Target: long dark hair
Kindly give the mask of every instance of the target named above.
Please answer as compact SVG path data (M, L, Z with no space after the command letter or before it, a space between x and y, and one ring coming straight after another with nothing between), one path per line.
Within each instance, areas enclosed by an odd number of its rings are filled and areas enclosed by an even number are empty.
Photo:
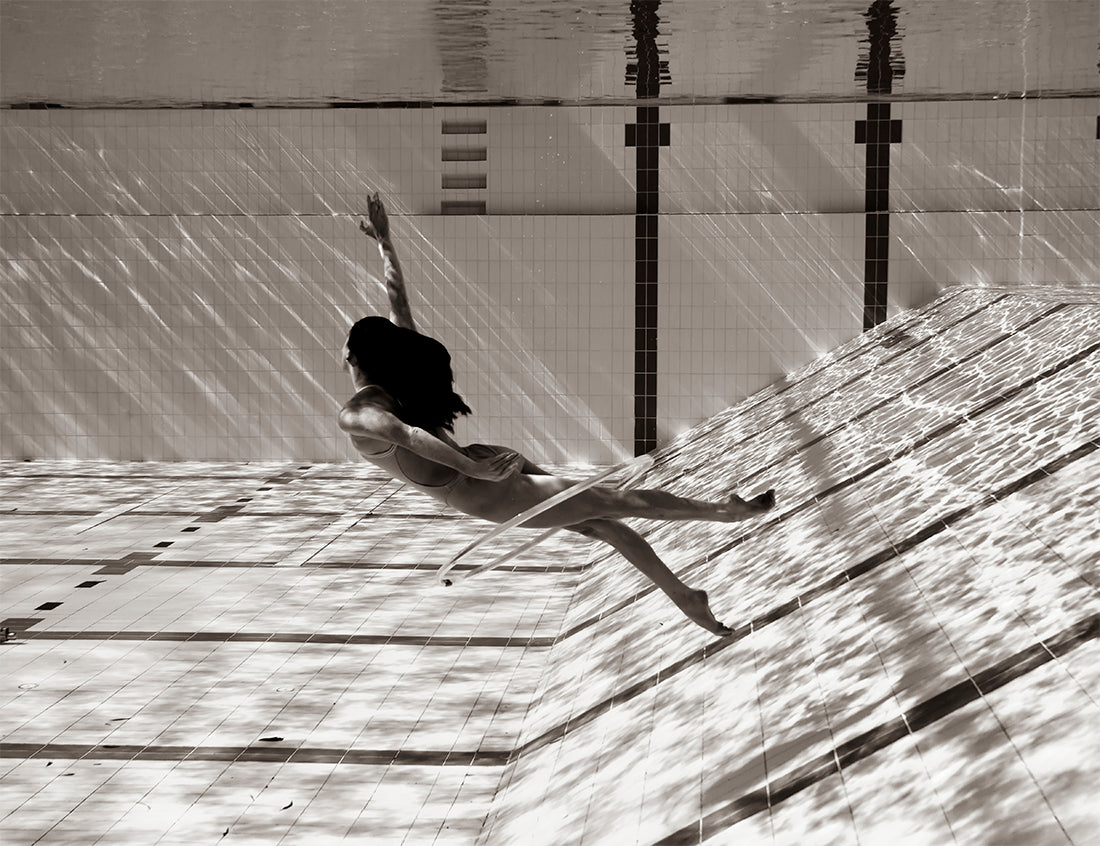
M347 342L349 354L355 356L357 365L372 383L386 391L396 403L395 413L403 422L429 431L440 428L452 431L458 415L470 415L471 409L453 389L453 377L450 354L441 342L412 330L400 327L383 317L370 316L357 321L350 330Z

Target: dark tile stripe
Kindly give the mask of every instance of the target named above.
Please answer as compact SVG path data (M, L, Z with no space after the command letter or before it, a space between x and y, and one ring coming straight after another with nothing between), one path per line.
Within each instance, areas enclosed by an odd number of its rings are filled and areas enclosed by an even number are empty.
M0 559L0 566L19 566L28 565L49 566L100 567L103 574L123 574L141 566L199 568L281 569L286 566L276 561L239 561L173 559L151 559L138 562L99 558L95 559L14 557ZM307 563L293 569L322 569L408 572L421 571L438 571L440 563L378 563L354 561L331 561L318 563ZM533 564L497 568L509 574L567 574L584 572L591 565L583 564L571 565ZM478 565L469 565L458 570L469 569Z
M622 96L572 98L510 97L452 100L410 100L392 99L369 101L343 99L278 102L177 100L172 102L137 100L57 103L41 101L0 101L0 109L23 110L85 111L90 109L151 111L204 110L329 110L452 109L456 107L487 109L493 108L540 107L620 108L623 104ZM997 90L939 93L934 95L892 94L894 101L916 101L924 103L959 102L998 102L1006 100L1094 100L1100 92L1097 88L1052 91L1041 89L1024 91ZM658 101L663 105L676 105L843 104L853 103L853 97L845 95L756 95L736 96L718 95L663 96ZM635 3L653 3L657 0L634 0ZM662 71L662 79L669 82L671 77ZM662 69L668 64L662 60Z
M699 842L700 832L707 838L760 811L777 804L841 770L867 758L909 734L917 732L983 696L1002 687L1100 635L1100 615L1094 614L1063 630L1028 647L921 702L902 716L874 727L799 766L761 788L728 803L724 807L658 841L662 844ZM504 766L529 750L528 745L512 750L455 750L379 749L358 750L271 745L219 746L80 744L16 742L0 744L0 757L5 759L240 762L323 763L365 766ZM616 701L620 702L632 697L623 695Z
M670 125L660 123L659 107L647 104L636 107L636 123L626 126L624 138L627 146L634 147L636 152L635 291L635 370L634 455L647 454L657 447L657 421L658 259L659 169L659 149L671 143ZM662 80L668 80L668 63L662 61L658 41L660 0L645 2L633 0L630 5L635 62L628 64L626 81L635 83L638 101L648 101L658 97Z
M1087 642L1100 637L1100 615L1093 614L1048 638L1041 640L922 702L900 717L883 723L845 742L771 781L766 786L737 798L698 820L656 841L657 846L671 846L675 844L697 844L770 807L774 806L829 777L954 713L969 704Z
M668 680L679 673L728 648L754 632L787 616L829 593L899 557L966 518L983 510L990 505L1014 494L1096 451L1097 443L1089 442L1022 476L974 503L935 520L897 544L892 544L803 592L769 609L751 621L738 627L732 636L718 639L598 703L525 744L517 751L517 755L528 754L560 740L565 734L591 722L611 709ZM563 640L630 603L652 592L657 588L647 588L594 619L581 624L558 638Z
M401 646L467 648L478 647L501 648L547 648L553 645L554 637L425 636L415 635L362 635L310 632L250 632L202 631L72 630L51 629L38 631L28 631L42 618L12 618L2 624L22 633L22 639L47 640L90 640L249 643L297 643L351 645Z
M872 102L867 104L867 119L856 123L855 142L866 146L865 214L866 218L863 329L867 331L886 321L888 308L887 288L889 264L889 189L890 145L901 141L901 120L891 120L889 102ZM903 73L903 66L893 61L897 33L897 12L893 9L891 0L876 0L865 14L869 33L867 58L857 64L856 79L865 79L868 94L874 96L892 93L893 75Z
M139 761L144 760L221 762L239 762L256 761L294 763L327 763L364 766L503 766L508 762L509 750L415 750L411 749L373 750L300 747L269 745L195 747L176 745L137 745L37 743L0 743L0 758L20 759L103 760Z

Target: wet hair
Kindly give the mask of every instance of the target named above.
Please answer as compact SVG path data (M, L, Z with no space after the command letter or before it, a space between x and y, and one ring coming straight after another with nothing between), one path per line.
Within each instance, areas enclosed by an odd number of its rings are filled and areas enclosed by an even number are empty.
M442 343L418 332L398 326L384 317L370 316L357 321L350 330L347 342L349 354L354 356L357 365L372 383L386 391L394 401L396 416L409 425L430 431L439 428L451 431L458 416L471 414L471 409L454 390L450 354Z

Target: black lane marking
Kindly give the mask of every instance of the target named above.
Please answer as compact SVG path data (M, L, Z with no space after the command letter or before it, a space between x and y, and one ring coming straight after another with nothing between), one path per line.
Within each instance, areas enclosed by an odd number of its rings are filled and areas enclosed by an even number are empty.
M820 502L827 497L856 484L900 459L922 448L932 441L1004 403L1041 381L1079 362L1100 349L1100 343L1096 343L967 412L961 414L892 455L829 487L812 495L796 506L764 522L758 523L753 529L722 544L685 567L685 571L704 565L714 558L726 554L743 543L765 532ZM565 639L572 636L654 592L657 588L651 585L573 627L560 638Z
M634 452L637 457L650 452L657 447L657 385L659 160L660 147L670 145L670 124L660 122L659 106L639 105L636 109L636 122L625 127L625 145L636 149L635 290L635 358ZM635 84L638 101L646 101L659 97L662 79L669 80L667 62L662 62L658 45L660 0L632 0L630 7L635 45L635 62L628 64L626 82Z
M676 846L699 843L768 808L774 806L850 766L871 756L910 734L914 734L1053 660L1100 636L1100 615L1094 614L1055 634L1019 651L925 700L899 717L885 722L844 742L761 787L727 803L718 809L656 841L654 846Z
M331 520L346 516L348 511L269 511L253 510L241 513L242 506L224 506L212 512L214 519L204 519L190 510L132 510L126 512L126 517L155 517L160 518L187 517L199 522L218 522L232 516L271 519L296 518L323 519ZM423 513L381 512L373 511L362 515L361 519L442 520L455 520L470 519L465 515L453 512ZM98 510L37 509L0 512L0 517L9 516L94 516L104 513ZM199 531L200 527L195 526L181 529L185 532Z
M865 254L863 330L868 330L887 320L888 301L887 292L889 260L889 188L890 144L902 142L902 121L891 119L890 102L872 102L867 104L867 119L856 123L855 143L866 145ZM874 0L865 14L868 30L869 49L866 60L861 60L857 66L856 79L866 81L867 93L872 96L891 96L893 77L904 75L904 64L899 55L894 57L894 44L897 34L897 13L891 0Z
M1055 659L1100 636L1100 615L1092 615L1048 638L1043 639L918 704L903 715L864 732L800 766L759 789L730 802L723 807L657 841L661 844L699 843L701 834L711 836L758 812L775 805L848 766L875 754L908 734L913 734ZM515 761L529 745L507 750L452 750L379 749L353 750L336 748L261 746L196 746L34 743L23 742L0 745L0 758L11 759L213 761L237 762L326 763L369 766L419 765L424 766L504 766Z
M137 567L152 561L161 553L153 552L133 552L118 560L110 560L93 573L93 575L120 575L128 573Z
M0 621L0 626L4 629L5 633L9 633L13 635L20 634L41 622L46 618L8 617Z
M378 635L335 634L310 632L259 632L191 631L89 630L65 630L51 629L35 632L25 632L25 639L48 640L90 640L246 643L291 643L337 645L401 646L463 648L483 647L492 648L550 648L556 639L549 637L429 636L392 634ZM26 619L13 618L2 623L6 626L21 631L42 620L36 619L28 624Z
M327 763L368 766L418 765L425 766L505 766L509 755L509 750L431 750L397 749L393 750L263 746L211 746L139 745L36 743L5 743L0 749L0 758L19 759L106 760L138 761L147 760L174 761L235 762Z
M207 560L175 559L147 560L136 563L104 558L88 559L70 558L22 557L18 558L0 558L0 566L56 566L63 565L85 567L98 565L102 567L96 574L120 574L129 572L139 566L194 568L267 569L285 567L278 561ZM287 568L292 570L313 569L390 571L437 571L441 563L402 563L396 562L378 563L354 561L307 562L299 568ZM533 564L497 568L499 572L511 574L561 574L580 573L585 571L592 565L586 564L569 565ZM464 565L457 570L469 569L478 565Z
M566 733L588 724L617 705L623 704L735 643L755 631L803 607L819 597L901 555L963 519L1094 452L1099 446L1091 441L973 503L933 522L901 543L868 558L802 594L779 605L735 631L734 635L711 643L608 698L575 717L507 753L496 752L496 763L507 763L562 739ZM111 634L117 638L159 640L185 639L189 641L227 640L256 642L369 643L460 646L552 646L556 638L456 638L314 635L301 642L302 635L286 634L134 632L109 633L48 631L28 635L40 639L89 638ZM972 677L976 692L987 693L1034 667L1042 656L1033 648ZM836 771L815 761L776 781L770 792L774 804ZM961 706L956 686L914 708L906 717L913 732ZM897 739L897 732L878 728L842 745L831 759L851 762L866 756ZM1096 637L1098 615L1094 615L1053 640L1044 650L1052 656L1064 654L1085 639ZM41 619L11 618L1 621L4 627L32 626ZM110 746L72 747L89 750L81 758L114 753ZM129 759L138 756L138 750L154 750L158 747L115 747ZM730 806L742 809L756 807L757 803L740 800ZM50 757L65 757L59 745L52 745ZM417 763L433 762L440 753L420 753L428 758ZM247 747L230 747L242 755ZM1012 667L1024 668L1014 676ZM14 752L7 757L28 757ZM1016 659L1026 653L1027 660ZM944 709L944 701L953 707ZM866 753L855 757L865 747Z
M825 595L901 556L960 521L1013 494L1057 472L1100 448L1097 443L1089 442L985 496L976 502L936 519L898 544L887 547L765 612L734 630L734 634L714 641L601 701L530 741L517 751L517 755L528 754L560 740L566 733L592 722L611 709L624 703L738 642L752 633L780 620ZM648 588L600 615L604 618L653 590ZM559 637L560 641L576 633L579 627ZM581 625L586 626L599 620L591 620Z

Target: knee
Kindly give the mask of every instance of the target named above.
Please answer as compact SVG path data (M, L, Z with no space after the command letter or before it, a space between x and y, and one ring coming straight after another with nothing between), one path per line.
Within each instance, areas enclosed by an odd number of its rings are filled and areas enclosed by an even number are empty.
M603 539L605 533L602 527L597 520L589 520L574 525L566 526L567 530L574 532L588 538L597 539Z
M617 524L613 521L602 519L592 519L566 527L570 531L577 533L585 537L608 542L615 536Z

